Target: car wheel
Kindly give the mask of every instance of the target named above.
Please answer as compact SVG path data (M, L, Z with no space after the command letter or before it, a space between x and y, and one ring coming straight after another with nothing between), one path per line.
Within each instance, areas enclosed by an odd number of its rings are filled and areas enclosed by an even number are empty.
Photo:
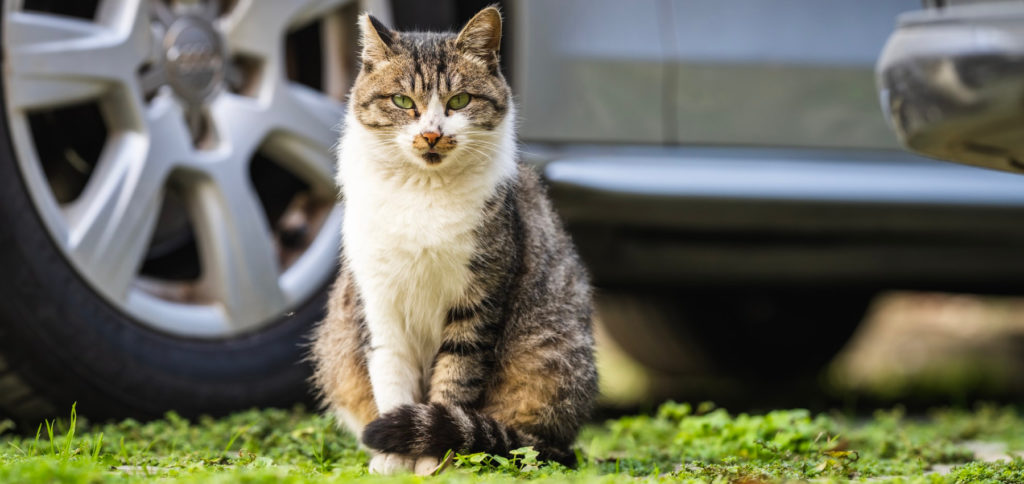
M779 289L696 292L676 301L689 329L717 368L728 374L758 382L770 382L815 375L824 368L847 342L861 322L874 297L875 291L859 290L797 288L790 290Z
M343 112L342 100L355 70L355 19L360 10L359 2L336 0L270 1L26 0L4 2L2 25L3 57L0 168L0 298L0 412L24 421L67 411L76 400L80 411L92 416L154 416L171 409L183 414L220 413L243 407L285 405L308 398L304 357L308 329L322 316L326 288L335 272L342 216L333 179L332 149Z
M769 382L813 375L827 364L847 342L863 318L874 296L874 291L863 290L767 289L761 291L718 289L651 290L642 296L617 294L614 298L599 299L603 322L619 346L644 366L665 374L692 374L696 372L709 372L750 382Z

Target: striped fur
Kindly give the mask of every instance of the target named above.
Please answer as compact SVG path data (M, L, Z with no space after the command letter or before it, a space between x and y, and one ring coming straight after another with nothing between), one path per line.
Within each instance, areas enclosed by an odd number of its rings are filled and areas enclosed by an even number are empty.
M370 423L365 432L364 443L369 447L390 453L441 458L450 450L466 452L485 452L496 455L507 455L510 451L529 446L539 451L543 459L557 462L573 468L577 464L575 454L566 446L550 446L544 441L506 425L479 411L454 405L445 405L437 403L404 405Z
M355 84L339 152L339 180L345 196L342 266L325 319L314 335L315 382L327 406L372 450L371 472L430 471L447 451L504 453L522 446L535 446L543 458L573 465L572 445L598 391L591 328L591 294L587 275L547 199L542 185L533 170L516 162L511 95L496 63L501 19L492 7L476 16L459 35L394 33L368 17L363 19L364 38L363 71ZM420 113L407 113L383 103L396 93L419 99L439 99L448 88L468 91L474 98L465 109L449 113L432 103ZM413 148L416 131L436 127L452 138L453 148L437 162L425 161Z

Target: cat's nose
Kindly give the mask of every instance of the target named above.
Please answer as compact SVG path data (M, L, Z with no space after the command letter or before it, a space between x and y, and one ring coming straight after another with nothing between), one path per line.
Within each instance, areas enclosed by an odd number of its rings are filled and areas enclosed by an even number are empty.
M420 134L427 142L430 147L434 147L441 136L441 133L437 132L424 132Z

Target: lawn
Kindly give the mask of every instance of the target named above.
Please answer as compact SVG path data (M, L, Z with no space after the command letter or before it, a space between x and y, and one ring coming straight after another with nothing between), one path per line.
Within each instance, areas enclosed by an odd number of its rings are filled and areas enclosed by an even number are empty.
M791 480L949 483L964 482L1024 482L1024 458L984 462L1024 448L1024 417L1014 409L983 405L971 411L941 410L909 417L899 410L878 411L872 417L815 414L802 410L779 410L764 414L732 414L706 403L696 407L668 402L651 415L626 417L586 427L579 439L579 469L573 470L537 462L528 448L510 459L481 455L454 456L454 465L437 477L400 476L389 478L366 475L365 456L352 437L337 431L329 419L304 410L251 410L220 419L204 418L191 422L174 414L144 424L133 420L97 425L73 418L40 427L37 435L0 434L0 482L57 482L80 483L131 482L426 482L500 482L522 480L557 482L766 482ZM11 426L0 423L0 432Z

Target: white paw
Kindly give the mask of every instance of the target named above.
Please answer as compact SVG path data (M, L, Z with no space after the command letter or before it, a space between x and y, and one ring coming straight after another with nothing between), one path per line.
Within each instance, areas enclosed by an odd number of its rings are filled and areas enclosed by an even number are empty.
M421 457L416 460L414 470L417 475L426 476L434 474L441 466L438 459L433 457Z
M372 455L369 464L369 470L371 474L391 475L403 472L412 471L415 463L414 458L397 454L383 453Z

